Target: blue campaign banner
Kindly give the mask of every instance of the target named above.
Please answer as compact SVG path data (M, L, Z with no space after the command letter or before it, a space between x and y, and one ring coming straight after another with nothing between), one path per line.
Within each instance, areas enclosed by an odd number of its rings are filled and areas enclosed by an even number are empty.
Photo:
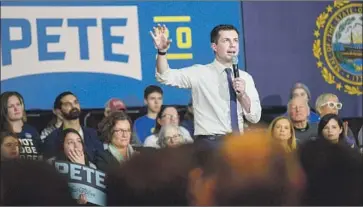
M55 161L54 165L58 172L62 174L67 176L68 180L68 185L73 198L78 200L81 194L84 194L86 198L88 203L90 203L102 206L106 206L107 194L106 196L105 176L106 176L104 172L82 165L77 164L73 163L60 161Z
M239 62L240 68L244 68L242 16L240 2L174 2L162 1L158 2L106 1L57 1L41 2L32 1L12 2L1 2L1 91L15 90L21 93L24 97L27 109L51 109L56 96L63 91L70 90L77 95L83 108L103 108L106 101L112 97L117 97L122 99L128 107L143 105L143 91L146 86L152 84L158 84L155 78L155 66L156 52L149 31L157 24L166 24L169 29L169 36L173 41L168 54L170 68L179 68L196 64L204 64L213 61L214 56L210 46L210 32L215 25L222 24L232 24L240 30L240 49ZM190 98L190 91L162 85L164 92L164 104L187 104Z

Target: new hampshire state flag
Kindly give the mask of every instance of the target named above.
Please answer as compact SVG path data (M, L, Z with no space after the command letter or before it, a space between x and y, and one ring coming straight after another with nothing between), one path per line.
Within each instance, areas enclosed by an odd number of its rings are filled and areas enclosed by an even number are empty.
M301 82L307 85L311 92L311 104L315 105L316 98L323 93L332 93L337 95L343 104L340 114L344 117L362 117L362 61L363 57L362 42L362 14L363 2L337 1L331 2L243 2L243 9L246 55L246 69L253 76L262 101L262 105L286 105L289 97L290 89L295 82Z

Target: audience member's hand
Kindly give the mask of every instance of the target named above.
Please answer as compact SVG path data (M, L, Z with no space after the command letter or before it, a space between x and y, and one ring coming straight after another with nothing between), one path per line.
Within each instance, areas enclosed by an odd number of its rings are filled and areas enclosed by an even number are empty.
M343 124L344 131L346 138L348 135L348 129L349 131L348 125L348 121L344 121Z
M71 162L79 164L85 165L85 157L83 151L82 151L78 149L73 149L75 150L70 150L69 155L68 153L68 157L71 161Z
M81 195L80 193L79 199L77 201L78 204L87 204L87 202L88 202L86 197L84 193L82 193Z

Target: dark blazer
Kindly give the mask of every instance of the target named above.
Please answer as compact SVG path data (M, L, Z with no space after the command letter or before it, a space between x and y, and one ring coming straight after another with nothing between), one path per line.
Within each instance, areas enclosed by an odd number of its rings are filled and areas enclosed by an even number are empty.
M82 127L83 132L84 136L84 141L86 149L85 150L89 157L91 162L95 163L94 160L95 160L96 152L99 151L103 151L103 145L99 138L98 138L96 130L92 129L93 128ZM55 149L59 146L60 142L60 137L59 137L62 131L62 127L60 128L55 130L45 138L45 140L42 146L44 158L48 159L52 157L57 155L55 154L58 153L59 149Z
M117 160L111 153L109 150L104 150L106 151L98 151L95 157L95 164L99 170L106 172L107 172L121 165L120 164Z

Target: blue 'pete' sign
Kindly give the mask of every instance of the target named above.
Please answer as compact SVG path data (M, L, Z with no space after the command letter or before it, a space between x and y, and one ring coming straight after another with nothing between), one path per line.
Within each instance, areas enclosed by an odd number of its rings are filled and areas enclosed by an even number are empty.
M164 23L169 29L169 36L173 41L168 54L169 63L172 68L179 68L198 63L204 64L213 61L213 54L210 48L209 34L213 27L219 24L232 24L239 28L241 36L240 51L240 67L244 68L243 51L243 33L241 23L241 7L240 2L134 2L105 1L75 2L65 1L43 2L1 2L2 11L1 20L1 91L16 90L24 96L27 109L50 109L55 98L58 94L66 90L71 90L79 97L82 108L102 108L107 100L112 97L118 97L125 101L127 106L143 106L143 90L147 85L156 84L155 73L155 58L156 52L149 33L153 26ZM190 91L164 86L164 104L188 104Z
M54 164L56 169L59 173L67 176L68 180L68 184L73 198L78 200L83 193L86 198L88 203L104 206L106 205L107 196L105 192L106 191L105 180L105 173L87 166L74 163L60 161L56 161Z

